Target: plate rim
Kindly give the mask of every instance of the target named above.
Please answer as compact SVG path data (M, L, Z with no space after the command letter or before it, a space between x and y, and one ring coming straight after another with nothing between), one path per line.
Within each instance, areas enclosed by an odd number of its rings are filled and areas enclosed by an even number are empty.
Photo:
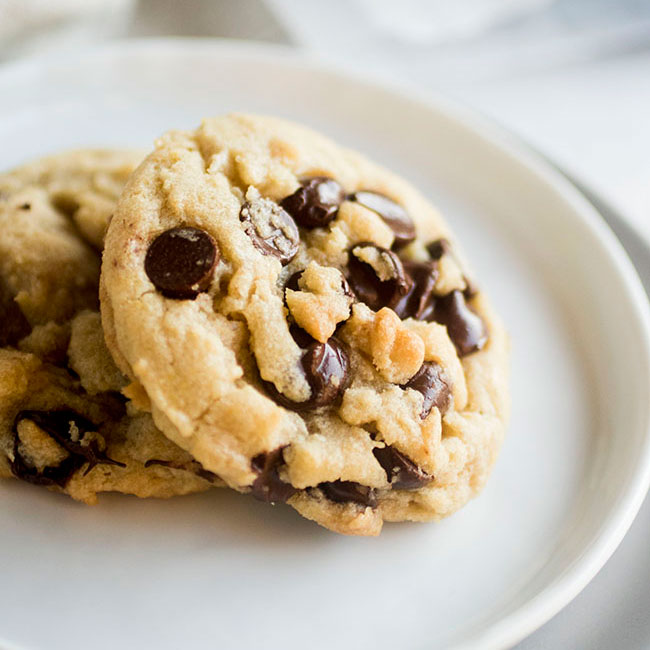
M350 69L299 48L280 44L209 37L158 37L115 40L98 46L75 49L54 55L43 53L0 64L0 87L26 74L35 74L78 58L80 52L96 57L110 58L148 54L160 49L168 51L204 51L213 56L263 59L352 81L361 86L405 99L428 112L440 114L460 126L474 137L490 144L543 181L570 205L574 214L596 237L604 252L609 256L624 284L629 302L643 336L642 348L646 373L650 379L650 302L636 269L627 252L604 217L586 195L549 160L523 139L513 134L493 119L455 99L376 72ZM645 407L646 430L633 475L629 476L618 504L604 517L598 532L575 563L564 574L509 614L469 635L462 643L452 646L458 650L496 650L514 645L544 624L580 593L613 554L638 513L650 486L650 400ZM18 650L17 646L2 639L2 646Z

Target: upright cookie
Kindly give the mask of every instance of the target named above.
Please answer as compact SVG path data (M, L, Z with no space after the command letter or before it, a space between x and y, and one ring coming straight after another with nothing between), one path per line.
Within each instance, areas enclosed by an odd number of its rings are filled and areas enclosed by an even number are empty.
M0 392L0 476L13 477L65 493L84 502L94 503L99 492L114 491L145 496L165 497L207 489L218 480L157 430L149 414L137 411L120 393L127 383L105 347L98 308L98 283L103 233L124 182L142 156L126 151L78 151L45 158L0 176Z
M169 132L127 183L107 234L100 293L107 343L120 368L147 393L155 422L165 434L233 488L271 502L286 501L304 515L333 530L353 534L377 534L384 520L430 520L451 514L482 488L501 444L508 407L506 334L480 291L471 283L443 219L412 186L371 162L300 126L272 118L235 115L205 121L196 132Z

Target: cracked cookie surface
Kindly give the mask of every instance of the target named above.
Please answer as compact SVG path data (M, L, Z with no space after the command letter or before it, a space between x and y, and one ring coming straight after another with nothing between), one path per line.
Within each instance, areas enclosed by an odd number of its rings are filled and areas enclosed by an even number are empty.
M115 365L105 345L98 308L99 271L103 234L125 180L143 156L135 152L91 150L71 152L44 158L0 176L0 420L0 476L16 478L65 493L78 500L93 504L100 492L113 491L144 496L166 497L207 489L217 480L191 457L158 431L148 413L138 412L120 393L127 381Z
M501 444L508 412L508 339L483 294L475 287L441 216L412 186L381 167L303 127L273 118L234 115L206 120L195 132L169 132L129 180L107 233L100 292L107 343L120 368L148 398L155 423L172 440L232 487L270 502L285 501L304 515L335 531L352 534L378 534L384 520L432 520L451 514L482 489Z

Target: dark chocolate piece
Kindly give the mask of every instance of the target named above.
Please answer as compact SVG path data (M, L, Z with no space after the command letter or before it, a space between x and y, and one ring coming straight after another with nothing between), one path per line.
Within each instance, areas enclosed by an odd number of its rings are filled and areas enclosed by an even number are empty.
M298 253L300 237L296 224L288 212L280 206L267 199L263 199L254 203L245 203L240 210L240 217L244 230L254 245L262 254L276 256L284 266Z
M383 194L363 190L350 195L350 199L377 213L382 219L392 230L394 234L394 242L392 247L395 251L401 249L416 238L416 230L413 221L402 206Z
M415 390L421 393L424 398L420 416L423 420L428 416L431 410L434 406L438 408L441 414L445 413L451 405L451 394L450 383L442 366L434 362L424 362L418 371L409 381L402 385L402 388Z
M285 286L285 290L287 289L295 291L301 291L298 283L301 277L305 270L300 270L302 271L297 271L292 274L287 280Z
M426 246L427 250L432 260L438 260L442 258L442 256L451 252L451 245L449 241L444 238L440 238L440 239L433 241Z
M149 278L159 291L167 297L177 299L192 299L209 288L219 256L216 243L207 232L193 227L183 226L173 228L160 234L150 245L145 258L145 270Z
M308 411L337 403L342 395L349 382L349 358L345 345L332 336L326 343L317 342L299 327L294 326L290 330L298 345L305 348L301 361L301 365L311 389L311 395L308 400L301 402L295 402L287 398L277 390L271 382L262 382L271 397L281 405L296 411Z
M308 334L305 330L294 323L295 324L291 324L289 330L292 337L298 346L306 350L310 345L316 344L316 340Z
M84 476L97 464L106 464L125 467L125 464L110 458L103 452L99 450L96 440L91 440L87 443L82 442L86 433L97 431L97 427L84 417L71 410L38 411L34 410L25 410L18 413L14 421L12 430L14 435L13 448L14 458L11 464L12 473L20 479L39 485L55 485L64 486L75 471L88 463ZM20 452L20 439L18 433L18 426L21 420L29 419L71 455L56 466L46 467L40 470L31 466Z
M391 308L398 304L408 294L412 281L407 277L401 260L391 251L373 244L364 242L353 247L349 255L347 280L357 299L366 304L372 309L376 311L386 306ZM356 256L355 251L369 247L376 249L390 268L391 277L381 280L371 265L363 261Z
M306 179L302 182L301 187L292 194L282 200L281 205L295 220L299 226L309 229L325 226L335 218L340 205L345 200L345 193L338 182L329 178L320 176Z
M463 292L457 290L437 299L433 317L427 320L434 320L446 326L450 338L454 344L460 356L465 356L483 348L488 338L487 328L482 318L467 305Z
M355 482L336 480L338 481L320 483L318 486L327 499L337 503L348 503L352 502L367 507L375 508L377 505L376 495L374 489Z
M308 382L312 389L311 408L316 408L334 403L342 394L349 382L349 360L347 352L343 344L333 337L325 343L316 342L308 347L302 359L302 363Z
M411 317L420 320L427 320L432 314L435 307L435 301L434 288L438 275L437 262L433 261L425 262L418 262L405 260L402 262L405 273L410 280L410 286L406 294L402 296L392 307L399 317L403 319Z
M393 489L412 490L420 488L433 481L434 477L421 469L414 462L401 452L392 446L386 446L382 448L374 448L373 453L379 463L385 471Z
M270 502L285 502L298 491L292 485L281 480L277 469L284 463L283 454L284 446L270 452L258 454L252 460L252 469L259 474L252 485L252 493L255 498L261 501Z

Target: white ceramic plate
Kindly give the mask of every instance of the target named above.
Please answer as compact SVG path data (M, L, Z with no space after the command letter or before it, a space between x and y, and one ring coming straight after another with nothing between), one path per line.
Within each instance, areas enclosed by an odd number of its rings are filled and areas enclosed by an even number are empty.
M557 648L593 650L639 650L650 646L650 586L647 578L650 574L650 555L647 550L650 537L650 500L648 496L621 544L602 570L574 600L550 621L517 646L517 650L539 650ZM622 243L635 266L647 292L650 296L650 242L631 226L624 216L590 187L576 178L570 178L606 220ZM612 594L619 594L619 598L612 598Z
M280 50L215 42L153 41L123 44L76 58L25 63L0 73L0 168L63 148L94 145L145 146L168 127L193 127L202 116L233 110L268 112L304 121L408 176L445 211L484 286L509 326L513 344L513 416L509 435L486 492L462 511L443 523L387 525L378 540L339 537L303 520L286 506L270 507L225 490L159 503L109 495L94 509L19 482L5 482L0 491L0 555L3 565L0 595L0 636L18 648L191 648L286 649L503 648L523 637L574 597L608 558L629 526L647 489L650 465L650 321L646 297L626 254L591 206L561 176L488 125L441 101L430 101L329 70Z

